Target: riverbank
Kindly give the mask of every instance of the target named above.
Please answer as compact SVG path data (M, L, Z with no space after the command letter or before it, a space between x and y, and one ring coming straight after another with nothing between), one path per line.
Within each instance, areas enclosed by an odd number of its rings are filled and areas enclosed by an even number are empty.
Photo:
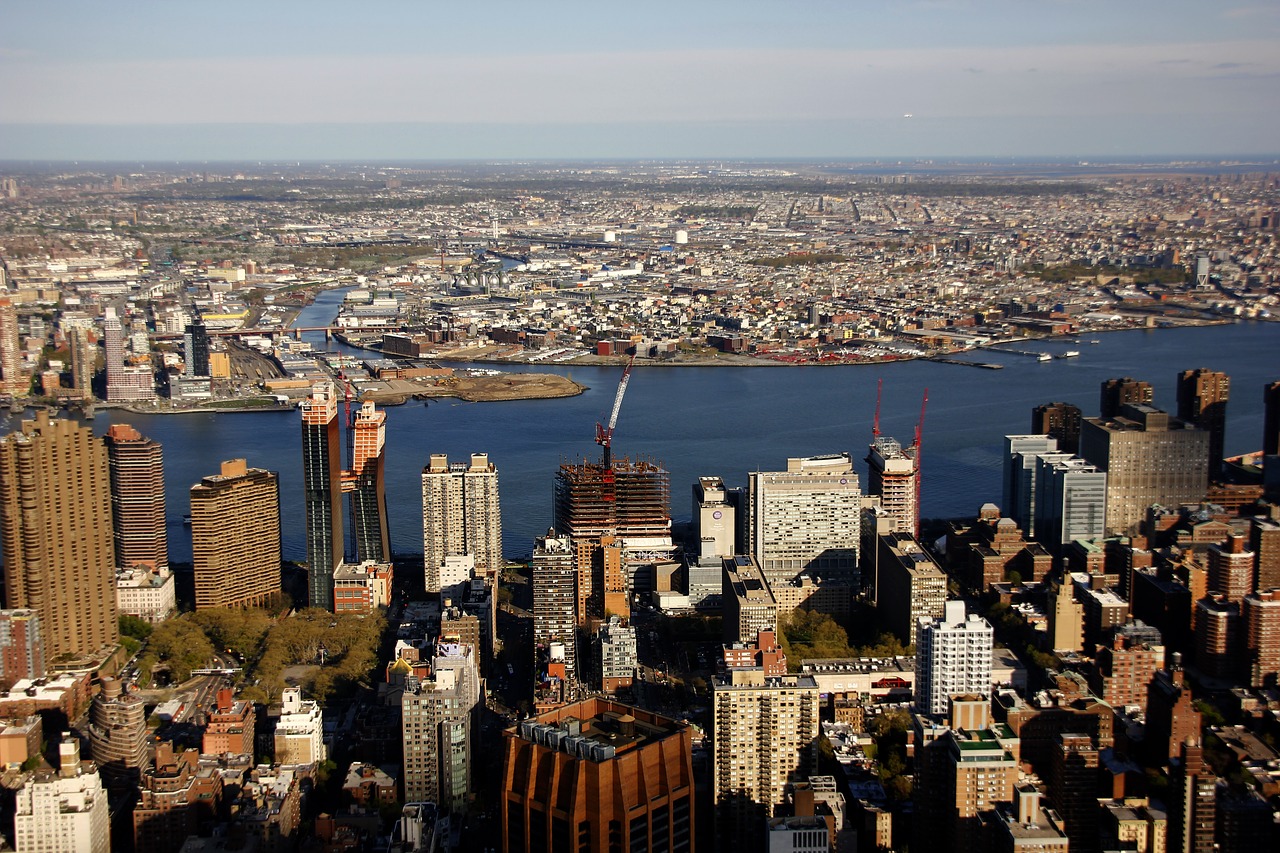
M367 390L360 394L360 399L372 401L384 406L401 405L412 399L430 401L434 399L456 398L468 402L491 402L561 398L578 396L588 388L566 377L553 374L527 373L513 373L490 376L458 376L440 380L435 384L425 384L407 380L390 380L383 383L387 388Z

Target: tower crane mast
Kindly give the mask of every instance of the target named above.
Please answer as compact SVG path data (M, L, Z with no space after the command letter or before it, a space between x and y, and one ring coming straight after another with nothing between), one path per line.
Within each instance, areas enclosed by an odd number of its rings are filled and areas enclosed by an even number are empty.
M606 468L611 468L612 459L611 448L612 435L616 426L622 402L629 380L635 357L634 352L629 360L620 380L610 416L607 425L597 422L595 442L603 447L603 463Z

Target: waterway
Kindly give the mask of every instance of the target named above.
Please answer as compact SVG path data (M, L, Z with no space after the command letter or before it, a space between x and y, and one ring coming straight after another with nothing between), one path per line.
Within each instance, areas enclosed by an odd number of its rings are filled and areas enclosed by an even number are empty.
M1097 334L1098 344L1042 342L1024 348L1055 353L1078 349L1080 357L1040 362L1025 356L985 351L976 359L1005 365L1001 371L919 361L863 366L762 367L643 367L633 372L614 439L614 455L642 456L662 462L671 473L672 514L678 520L690 517L692 484L699 475L720 475L730 485L745 485L748 470L779 470L788 457L847 451L862 460L871 436L878 379L884 382L880 431L909 444L920 415L922 396L928 390L922 447L922 512L929 517L973 516L984 501L999 502L1002 436L1028 431L1032 406L1051 401L1073 402L1089 417L1097 413L1100 383L1111 377L1131 376L1153 383L1157 406L1176 409L1175 376L1182 369L1206 367L1227 372L1233 379L1226 440L1228 455L1257 450L1262 443L1262 386L1280 378L1280 323L1244 323L1222 326ZM611 408L621 369L541 365L509 369L562 373L589 387L583 395L566 399L470 403L449 400L388 408L387 486L394 551L421 552L421 469L433 451L463 462L471 452L487 452L499 471L506 554L528 555L534 538L551 525L553 476L561 462L598 458L593 429ZM164 444L171 559L189 560L190 532L181 525L191 484L217 471L221 460L236 457L280 473L284 548L287 559L305 559L299 415L294 411L146 416L103 410L92 424L98 433L114 422L128 422ZM323 325L332 319L343 294L331 291L302 313L298 325ZM318 349L326 347L322 333L311 336Z

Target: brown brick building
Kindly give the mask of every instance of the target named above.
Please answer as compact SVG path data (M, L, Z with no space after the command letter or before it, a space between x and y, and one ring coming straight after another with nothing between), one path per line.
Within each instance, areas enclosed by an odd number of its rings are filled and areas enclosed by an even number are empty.
M195 583L196 608L263 605L279 594L281 587L281 540L278 475L266 470L248 468L244 458L223 462L220 474L205 478L191 489L193 570Z

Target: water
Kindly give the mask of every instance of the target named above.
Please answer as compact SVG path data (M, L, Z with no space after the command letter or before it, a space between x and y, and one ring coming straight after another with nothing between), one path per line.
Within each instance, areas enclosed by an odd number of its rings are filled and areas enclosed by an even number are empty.
M1003 371L922 362L834 367L637 367L629 385L614 440L615 455L645 456L663 462L671 473L673 517L689 518L692 482L700 475L720 475L730 485L744 485L749 470L778 470L788 457L848 451L861 461L871 436L878 378L884 380L881 432L910 443L926 387L930 395L923 430L922 512L926 517L975 515L982 502L999 502L1002 436L1028 431L1032 406L1058 400L1076 403L1087 416L1096 415L1101 381L1128 375L1153 383L1158 407L1176 409L1174 382L1179 370L1202 367L1225 371L1233 378L1225 448L1229 455L1260 449L1262 432L1262 387L1280 378L1280 324L1246 323L1228 326L1098 334L1099 344L1036 343L1032 349L1054 352L1077 348L1081 357L1042 362L1023 356L985 352L980 360L1005 364ZM576 398L488 403L436 402L388 408L387 486L393 548L397 553L421 551L421 470L431 452L442 452L459 462L473 452L487 452L499 471L506 554L523 556L551 523L553 477L561 461L599 458L593 428L611 409L621 369L542 365L512 369L562 373L589 388ZM299 415L295 412L145 416L103 411L93 423L99 433L114 421L128 422L164 444L171 559L190 559L190 531L181 525L190 486L218 470L220 460L236 457L280 473L285 557L305 560ZM303 313L299 325L319 325L331 319L343 294L330 292ZM323 349L322 333L313 342Z

